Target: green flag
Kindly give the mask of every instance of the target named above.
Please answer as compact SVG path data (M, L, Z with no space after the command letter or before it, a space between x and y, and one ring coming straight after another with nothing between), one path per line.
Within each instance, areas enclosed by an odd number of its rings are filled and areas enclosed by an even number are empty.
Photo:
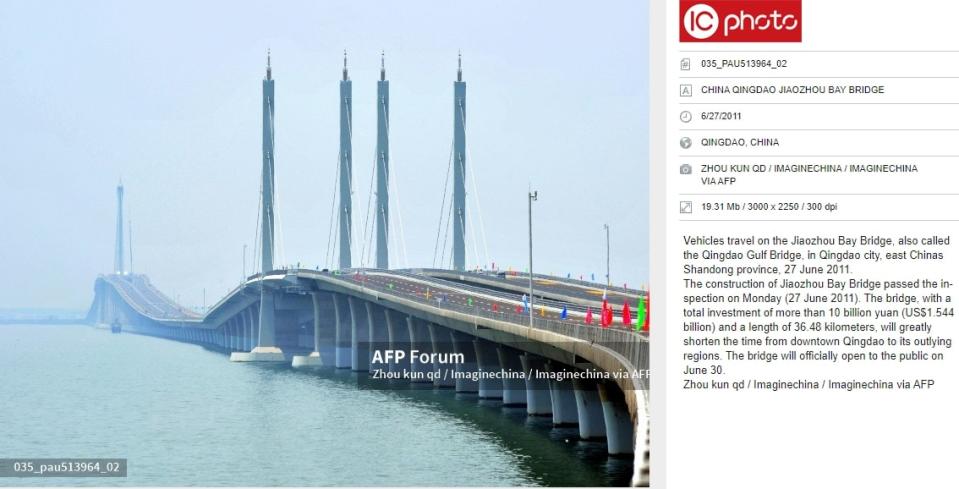
M637 311L636 315L637 315L636 325L635 327L636 331L641 331L645 321L646 311L645 303L642 297L637 298L637 305L636 309Z

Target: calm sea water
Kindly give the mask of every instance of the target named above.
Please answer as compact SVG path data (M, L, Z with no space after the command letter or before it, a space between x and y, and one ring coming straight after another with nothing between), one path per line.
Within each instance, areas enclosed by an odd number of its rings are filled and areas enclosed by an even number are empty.
M604 443L576 441L576 429L553 428L549 418L527 418L524 409L513 409L444 390L384 390L358 384L354 373L330 370L309 373L284 366L230 363L225 354L193 345L130 334L115 335L85 326L0 325L0 458L31 457L128 458L128 477L121 479L88 478L0 479L0 485L226 485L230 486L395 485L546 485L551 486L626 485L632 472L631 461L606 457Z

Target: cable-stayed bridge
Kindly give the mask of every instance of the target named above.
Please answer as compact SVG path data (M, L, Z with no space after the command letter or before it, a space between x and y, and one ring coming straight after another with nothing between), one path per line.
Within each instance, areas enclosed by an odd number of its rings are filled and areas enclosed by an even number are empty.
M341 148L338 166L340 216L335 216L340 265L336 271L274 267L274 216L273 77L269 62L263 84L263 163L260 218L257 228L259 273L249 277L201 315L180 305L154 287L145 275L134 274L125 268L122 211L122 185L118 190L118 217L114 272L97 278L88 322L134 333L193 343L228 353L235 362L286 362L297 368L313 367L347 369L360 373L383 371L393 373L404 383L431 384L433 388L476 394L479 399L496 399L509 406L525 406L530 416L551 416L554 424L578 426L580 438L605 440L610 455L634 457L634 485L648 484L648 336L641 321L633 323L628 309L647 311L646 292L545 275L507 272L466 271L465 129L454 131L453 162L461 169L454 174L451 213L445 217L455 221L451 268L389 269L388 201L388 86L383 65L377 91L381 112L375 169L378 185L375 226L377 230L375 268L354 268L352 222L351 91L345 59L341 87ZM455 84L454 125L465 125L465 84L460 67ZM426 357L383 360L385 351L418 352ZM613 313L611 303L624 308Z

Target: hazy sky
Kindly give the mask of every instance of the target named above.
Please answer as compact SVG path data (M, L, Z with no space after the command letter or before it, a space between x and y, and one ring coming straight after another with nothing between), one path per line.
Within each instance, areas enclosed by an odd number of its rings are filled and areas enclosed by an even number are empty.
M392 254L395 266L431 266L452 136L452 95L457 50L462 50L467 94L467 144L485 229L487 247L477 232L479 262L489 259L502 268L525 269L527 260L527 186L540 192L534 208L535 271L602 277L605 266L604 222L611 224L612 281L632 286L648 280L647 2L471 1L85 2L7 1L0 3L0 258L5 278L0 284L0 307L89 307L96 275L113 269L116 182L122 177L133 224L134 270L186 304L212 303L241 280L243 244L253 251L261 164L261 88L267 47L272 50L276 97L276 174L280 263L325 266L338 143L338 89L344 48L348 50L354 102L354 204L356 247L361 245L375 146L375 94L381 50L385 50L391 93L391 163L405 239L405 253ZM481 225L469 182L472 226ZM473 237L469 235L467 266L475 265Z

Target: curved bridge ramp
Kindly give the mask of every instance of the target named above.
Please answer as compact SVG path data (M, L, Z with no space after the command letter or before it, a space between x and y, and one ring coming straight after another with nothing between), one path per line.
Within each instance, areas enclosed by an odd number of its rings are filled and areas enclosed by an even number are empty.
M529 416L551 416L555 425L578 426L580 438L605 440L610 456L633 458L633 485L647 485L649 472L648 415L649 336L619 321L604 329L596 320L587 325L585 309L592 306L562 297L537 298L532 308L527 308L521 291L466 281L451 280L436 273L364 269L335 272L295 269L274 271L251 277L201 315L178 305L153 287L144 275L109 275L96 279L96 297L87 317L95 324L122 324L125 331L189 342L228 352L234 361L283 361L298 367L344 368L359 372L402 371L410 383L433 383L433 387L477 393L480 398L501 400L504 405L526 406ZM415 351L432 355L433 362L386 364L376 354L386 351ZM445 355L459 359L447 366L435 359Z

